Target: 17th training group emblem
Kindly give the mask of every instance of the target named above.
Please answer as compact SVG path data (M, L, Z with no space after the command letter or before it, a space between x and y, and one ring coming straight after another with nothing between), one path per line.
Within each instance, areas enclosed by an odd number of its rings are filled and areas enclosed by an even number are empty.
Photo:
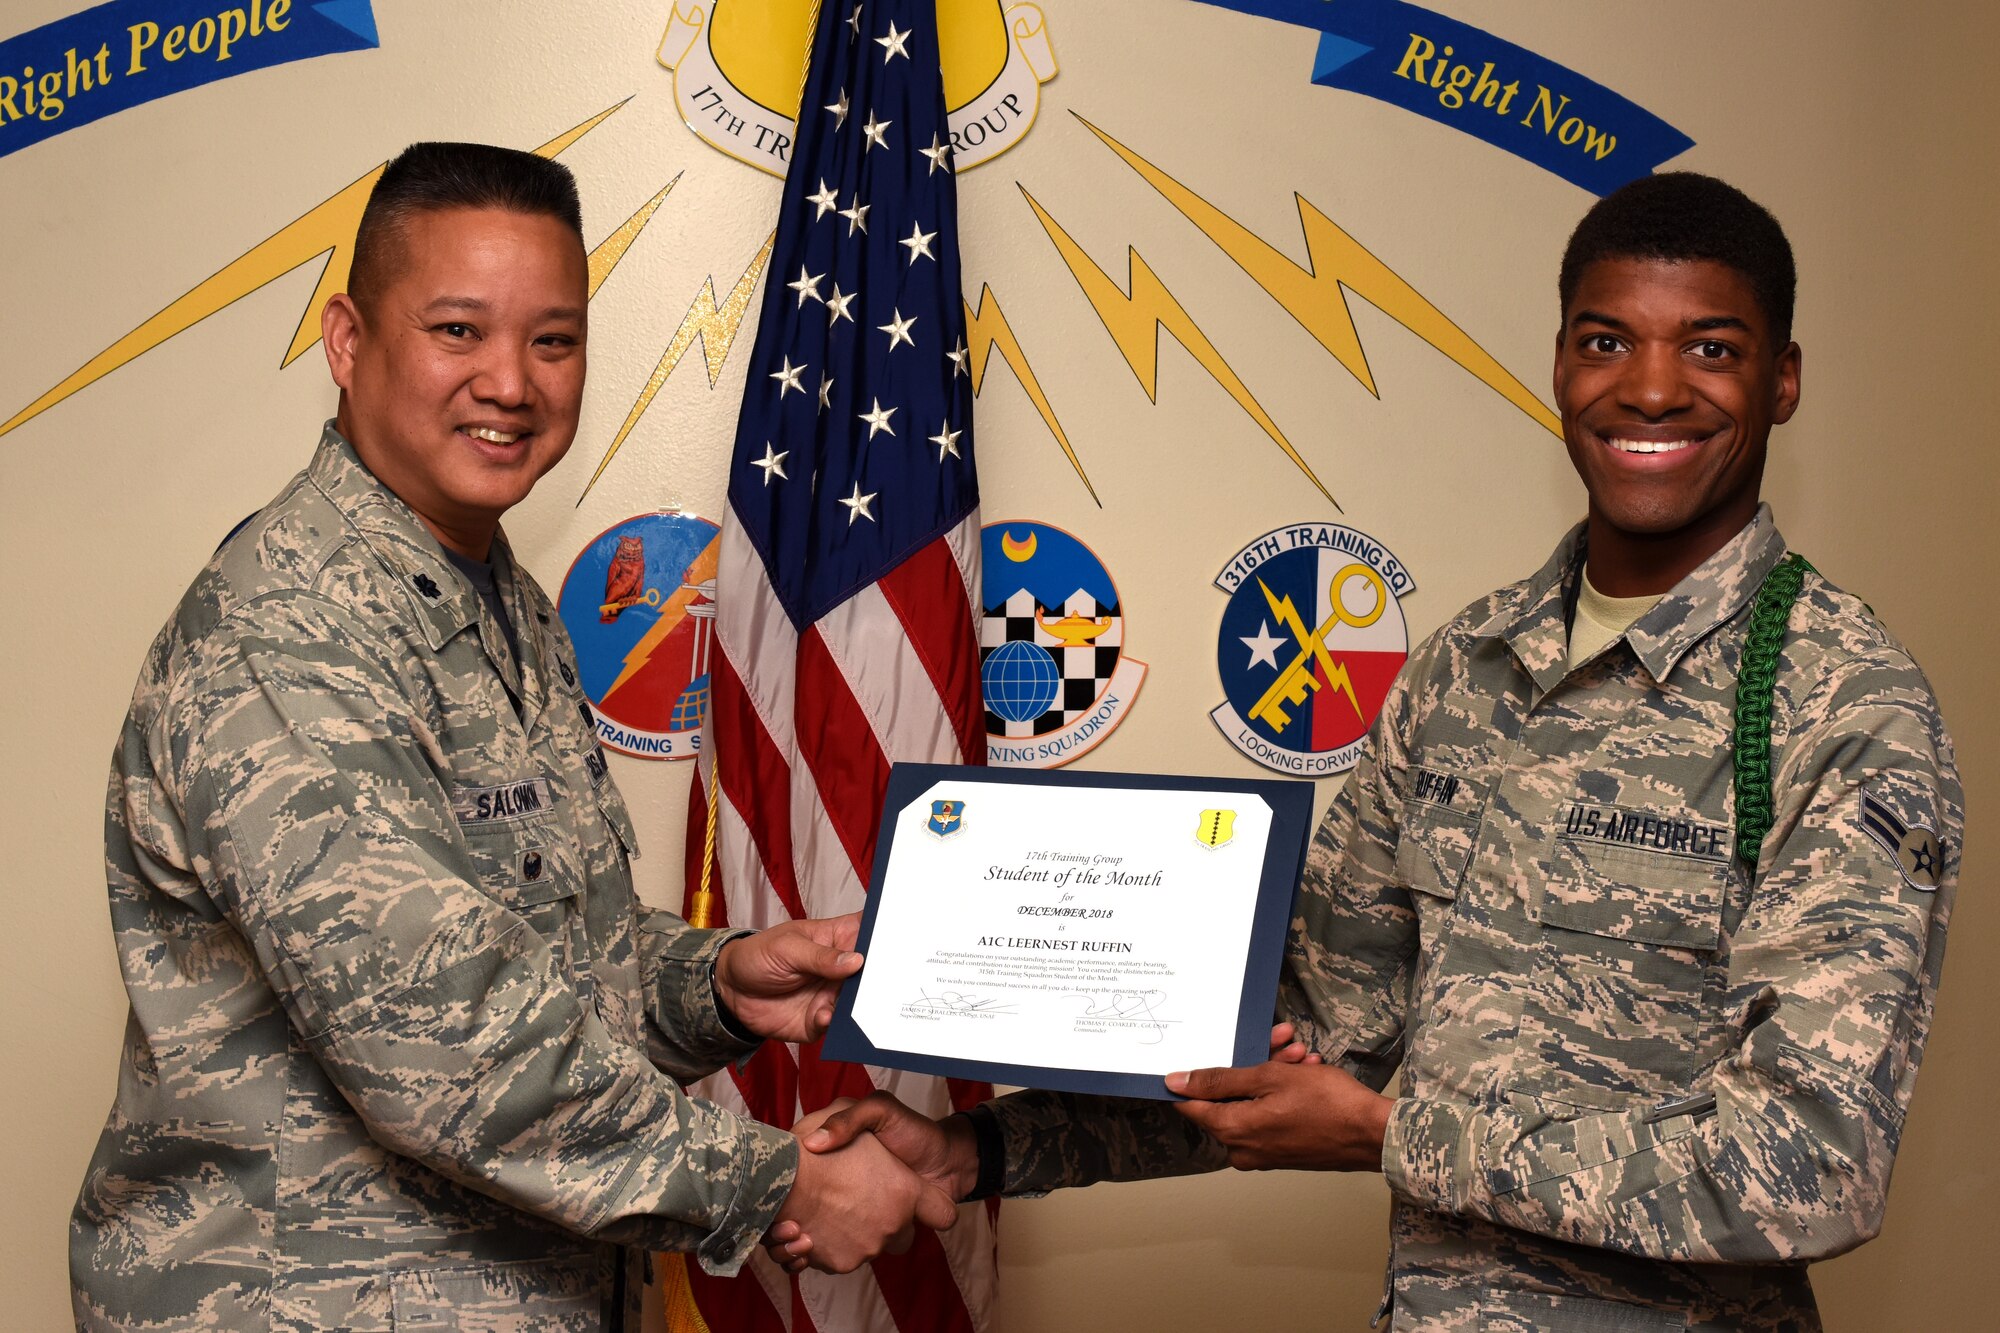
M812 38L811 20L819 11L819 0L672 0L670 19L656 58L673 72L675 102L683 120L698 137L729 156L783 178L802 115L846 115L846 98L829 107L800 107L801 69ZM1009 149L1029 131L1039 111L1040 87L1059 72L1040 7L1033 3L997 0L937 0L938 40L948 118L949 145L951 169L968 169ZM871 14L867 3L843 4L844 40L881 47L883 61L910 54L892 24Z
M564 579L558 599L558 611L575 646L584 692L592 704L598 737L607 747L645 759L683 759L695 756L707 712L710 659L714 640L714 583L719 551L719 527L706 519L677 513L654 513L625 520L597 536L579 553Z
M1416 586L1403 564L1371 536L1338 524L1315 522L1282 527L1256 539L1233 556L1214 583L1230 596L1218 637L1218 669L1227 699L1210 716L1232 745L1261 765L1296 777L1319 778L1341 773L1357 763L1364 740L1408 651L1408 635L1399 600Z
M1126 624L1110 574L1090 549L1064 530L1044 523L1016 520L985 525L982 531L981 683L985 702L989 765L1046 769L1068 763L1098 745L1126 716L1146 673L1146 664L1125 653Z

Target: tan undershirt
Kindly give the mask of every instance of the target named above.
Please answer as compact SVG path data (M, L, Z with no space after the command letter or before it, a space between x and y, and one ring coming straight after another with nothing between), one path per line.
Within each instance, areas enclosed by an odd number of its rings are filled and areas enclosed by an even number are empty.
M1588 660L1619 636L1661 600L1662 594L1620 598L1604 596L1591 584L1586 570L1582 575L1570 636L1568 665L1572 668Z

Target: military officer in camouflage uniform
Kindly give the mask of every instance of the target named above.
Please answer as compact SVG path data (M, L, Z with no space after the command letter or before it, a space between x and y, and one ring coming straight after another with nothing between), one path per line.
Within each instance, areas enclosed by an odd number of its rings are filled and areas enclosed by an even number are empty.
M1299 1038L1262 1067L1170 1075L1179 1106L1025 1092L932 1127L882 1099L835 1118L810 1148L868 1124L949 1191L1014 1193L1219 1167L1382 1170L1394 1196L1386 1310L1397 1330L1808 1330L1820 1327L1805 1267L1875 1236L1933 1010L1964 818L1952 749L1924 675L1864 604L1814 573L1767 612L1777 660L1748 647L1759 591L1788 555L1759 490L1768 432L1797 407L1801 356L1789 336L1794 282L1790 247L1770 214L1718 180L1676 173L1640 181L1598 203L1573 235L1565 261L1555 382L1568 448L1589 493L1588 514L1538 573L1459 612L1413 654L1386 701L1365 756L1317 832L1297 904L1277 1015ZM1770 695L1768 815L1734 771L1739 681ZM1402 1096L1377 1095L1400 1064ZM811 1229L775 1253L808 1253Z
M921 1209L944 1225L952 1208L879 1146L824 1174L787 1133L688 1098L676 1084L747 1054L763 1035L801 1040L824 1027L837 979L854 971L853 922L791 923L760 934L695 929L634 899L632 825L595 737L571 645L546 595L516 562L496 524L571 443L583 384L587 278L574 180L543 158L473 145L417 145L387 168L362 223L350 292L329 302L324 340L342 401L307 469L217 552L151 647L113 763L106 825L112 917L131 1007L116 1100L71 1218L74 1309L79 1328L575 1331L615 1328L635 1310L645 1248L692 1250L711 1272L733 1271L775 1219L800 1215L845 1234L839 1268L873 1255Z

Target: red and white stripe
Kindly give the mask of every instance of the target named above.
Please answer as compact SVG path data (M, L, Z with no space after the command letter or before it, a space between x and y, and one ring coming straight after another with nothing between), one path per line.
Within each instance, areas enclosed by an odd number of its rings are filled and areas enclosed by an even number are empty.
M834 916L863 905L890 765L898 761L984 763L986 745L976 632L980 539L977 511L800 632L780 606L759 556L732 511L722 524L710 709L688 823L688 892L699 886L711 775L719 766L720 796L711 887L720 892L729 925L764 926L790 918ZM708 1278L689 1266L698 1305L729 1320L722 1327L807 1333L981 1333L992 1325L996 1301L994 1208L967 1204L953 1230L933 1235L921 1229L913 1250L841 1278L812 1272L790 1279L759 1253L733 1283ZM768 1043L747 1065L696 1084L696 1093L784 1128L834 1099L884 1088L924 1114L939 1115L991 1095L986 1085L821 1060L817 1048Z

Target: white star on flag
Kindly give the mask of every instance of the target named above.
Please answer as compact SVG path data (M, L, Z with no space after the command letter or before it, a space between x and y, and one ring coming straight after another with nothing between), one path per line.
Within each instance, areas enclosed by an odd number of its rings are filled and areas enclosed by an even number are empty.
M806 195L807 201L817 205L815 220L822 217L828 212L837 210L837 194L821 177L819 192Z
M868 141L864 147L864 153L876 146L886 147L886 130L895 122L888 120L877 120L872 111L868 121L863 127L863 132Z
M898 308L892 312L892 321L882 326L877 326L879 330L888 333L890 337L889 350L893 351L900 343L915 346L914 340L908 330L916 322L917 316L902 317Z
M834 380L833 376L823 374L818 393L819 401L819 409L825 411L830 405L829 397Z
M898 243L911 250L910 264L914 264L918 257L936 259L929 245L936 238L937 232L926 233L922 231L920 222L913 221L911 235Z
M912 35L910 31L899 31L892 20L886 37L875 39L878 45L884 46L886 50L884 64L889 64L898 54L908 59L907 40Z
M789 456L789 451L775 451L771 443L767 441L764 458L751 460L752 466L763 469L763 485L768 486L774 473L779 479L789 479L782 462Z
M951 169L949 158L952 150L949 144L942 143L939 135L935 133L930 147L918 149L931 162L925 175L929 176L942 166L948 173Z
M781 399L788 390L796 390L803 393L803 387L800 381L800 376L807 367L805 365L793 366L787 356L780 371L771 373L770 377L780 381L780 395Z
M947 353L948 359L952 361L954 366L953 377L962 374L969 374L968 362L969 352L962 336L956 350Z
M894 437L895 433L888 420L898 408L892 407L884 409L879 402L879 398L874 398L871 412L858 414L858 418L869 423L869 432L868 437L871 441L878 432L884 432Z
M854 293L843 294L836 281L829 296L823 300L829 313L829 325L836 323L842 318L846 318L852 323L853 318L848 309L858 294Z
M856 204L848 209L840 211L840 215L848 219L850 224L848 234L851 238L857 229L864 234L867 232L867 215L871 206L859 203L857 198Z
M805 265L801 265L800 279L786 286L798 293L798 305L801 309L806 299L811 299L824 302L818 290L818 285L825 275L810 275Z
M960 456L957 442L963 430L950 430L947 422L938 434L927 438L940 446L939 461L941 464L946 456Z
M1240 637L1240 641L1251 649L1251 657L1245 669L1261 664L1277 669L1276 651L1287 641L1273 633L1268 620L1260 621L1260 631L1258 636Z
M849 112L850 103L844 88L837 102L826 105L823 109L836 115L837 129L844 127L844 122Z
M867 518L875 522L871 507L878 493L862 494L860 484L857 480L850 496L837 501L850 509L849 522L850 526L859 518Z

